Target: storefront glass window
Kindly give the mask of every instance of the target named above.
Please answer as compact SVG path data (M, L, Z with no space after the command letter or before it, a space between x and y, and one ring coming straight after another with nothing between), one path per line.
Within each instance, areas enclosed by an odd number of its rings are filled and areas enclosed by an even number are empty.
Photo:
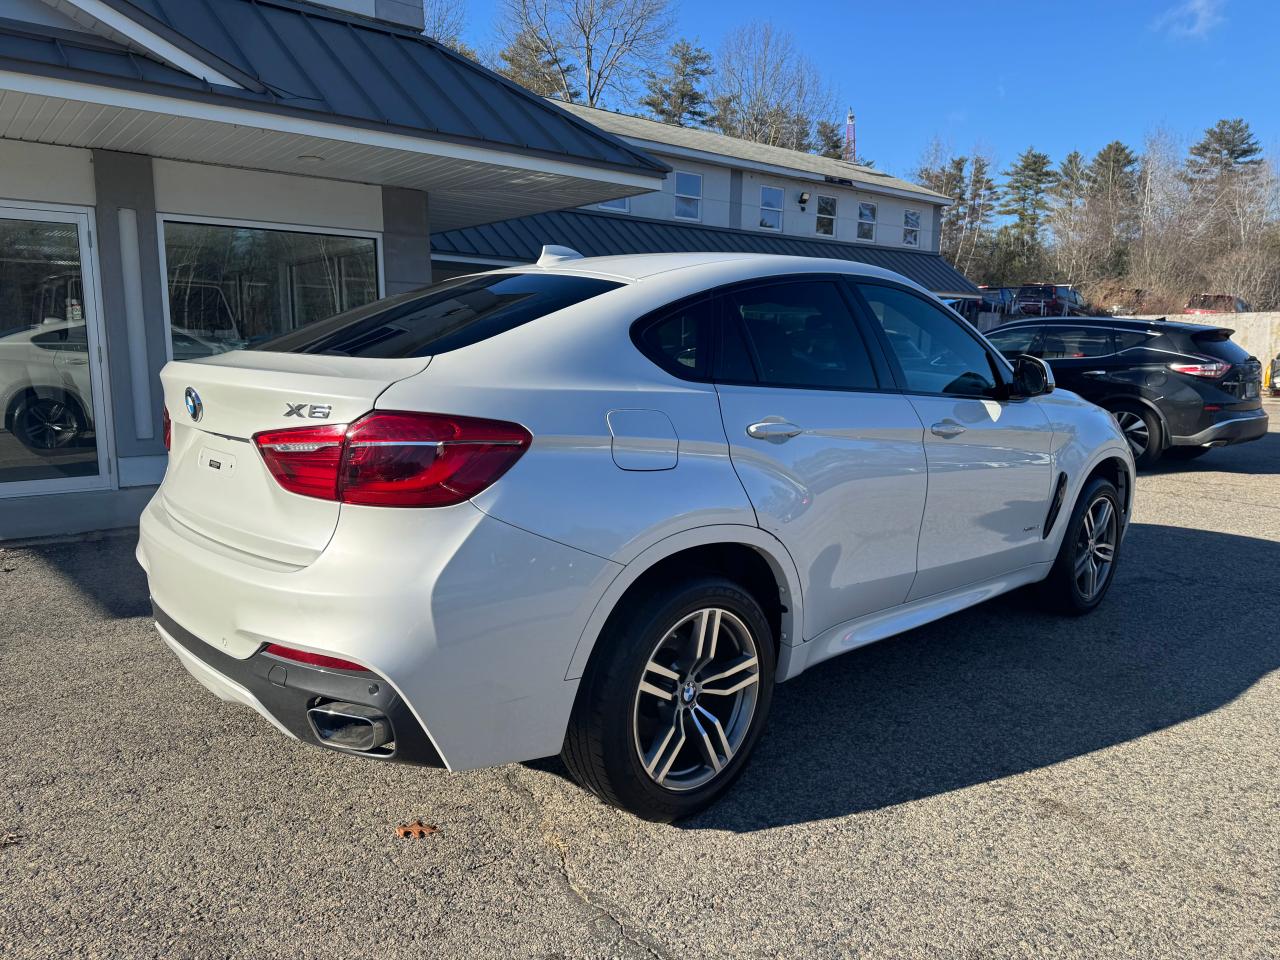
M76 224L0 217L0 484L90 477L99 473L89 342L79 229Z
M169 288L169 311L174 359L190 359L250 346L379 298L375 240L251 227L165 222L165 248Z

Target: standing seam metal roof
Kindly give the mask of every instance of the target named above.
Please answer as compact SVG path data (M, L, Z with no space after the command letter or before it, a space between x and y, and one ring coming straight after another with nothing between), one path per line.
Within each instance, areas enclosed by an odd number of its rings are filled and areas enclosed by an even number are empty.
M491 258L495 261L535 261L545 244L566 245L587 256L599 256L653 253L706 252L756 253L829 258L869 264L899 273L936 293L976 293L978 288L938 254L715 227L674 223L578 210L552 212L432 234L431 253Z
M414 136L471 143L646 174L665 174L667 165L427 37L366 18L291 0L102 0L111 7L240 84L244 89L206 83L112 44L104 45L87 36L85 45L56 36L45 46L99 49L98 57L66 56L56 49L39 50L36 44L11 44L3 56L75 73L86 72L99 82L176 88L188 98L222 101L272 112L295 113ZM21 33L7 23L6 34Z

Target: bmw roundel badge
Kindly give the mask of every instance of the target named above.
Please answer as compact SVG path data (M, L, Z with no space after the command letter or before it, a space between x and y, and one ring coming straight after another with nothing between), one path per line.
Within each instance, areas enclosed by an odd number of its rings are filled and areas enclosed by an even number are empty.
M186 409L192 420L197 422L201 420L203 415L203 404L199 395L195 389L191 387L187 387L185 391L185 403Z

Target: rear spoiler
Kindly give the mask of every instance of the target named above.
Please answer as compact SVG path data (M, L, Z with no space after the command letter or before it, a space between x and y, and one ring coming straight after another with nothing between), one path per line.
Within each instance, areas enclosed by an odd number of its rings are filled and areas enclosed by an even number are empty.
M1196 331L1191 334L1192 339L1196 341L1202 341L1217 342L1229 340L1236 330L1232 329L1219 327Z

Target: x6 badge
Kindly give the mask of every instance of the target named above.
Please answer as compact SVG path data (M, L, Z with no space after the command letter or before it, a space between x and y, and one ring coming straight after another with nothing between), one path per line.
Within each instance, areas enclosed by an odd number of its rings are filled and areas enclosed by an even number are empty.
M325 419L329 417L332 409L330 404L320 404L294 403L286 402L285 417L291 417Z

